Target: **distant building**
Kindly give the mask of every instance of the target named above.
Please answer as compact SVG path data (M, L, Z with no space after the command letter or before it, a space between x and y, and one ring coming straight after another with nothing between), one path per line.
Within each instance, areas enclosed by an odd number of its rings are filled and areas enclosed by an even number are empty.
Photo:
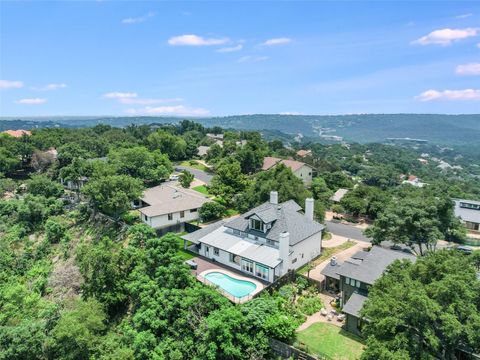
M341 200L349 191L348 189L340 188L331 196L330 200L337 203L341 201Z
M303 158L309 156L313 155L311 150L305 150L301 149L303 150L298 150L296 154L298 154L296 155Z
M420 187L420 188L426 185L426 183L421 182L421 181L417 176L413 175L409 175L407 179L402 182L404 184L409 184L416 187Z
M140 212L142 221L147 224L156 229L173 228L176 230L181 230L184 223L199 219L198 209L204 204L212 200L196 191L169 184L163 184L158 186L150 188L145 191L141 200L139 212Z
M428 160L423 158L418 158L417 160L424 165L428 164Z
M29 136L31 135L31 131L20 129L16 130L7 130L2 132L16 138L22 137L24 135Z
M202 157L206 156L208 151L210 150L210 146L198 146L197 149L197 155L201 157Z
M224 137L224 134L219 134L207 133L206 136L211 139L214 140L223 141Z
M454 213L456 217L460 218L465 227L472 233L480 233L480 201L469 200L461 199L454 199L455 206L454 209Z
M360 251L355 254L349 259L343 263L337 263L334 256L329 263L321 272L326 278L326 282L327 290L341 292L341 302L342 310L346 315L346 322L345 329L360 336L362 324L365 320L360 316L360 312L367 297L369 289L374 283L381 276L388 266L396 260L400 260L407 259L413 262L417 257L403 252L386 249L378 246L373 246L370 251Z
M281 163L282 164L291 169L295 176L302 180L306 185L310 185L312 181L313 168L305 163L293 160L288 160L272 157L265 157L263 163L262 170L266 171Z

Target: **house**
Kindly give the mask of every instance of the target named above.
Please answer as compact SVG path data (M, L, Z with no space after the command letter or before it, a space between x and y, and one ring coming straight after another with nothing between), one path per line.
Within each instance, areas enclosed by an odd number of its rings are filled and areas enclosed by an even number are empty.
M310 150L305 150L301 149L296 152L297 156L304 158L305 157L310 156L312 155L312 151Z
M374 246L368 251L359 251L342 264L337 263L333 257L330 262L321 272L326 278L326 286L327 290L333 291L341 293L341 302L342 310L346 315L346 330L356 334L360 335L363 320L359 314L367 297L369 289L374 283L381 276L388 266L396 260L406 260L415 261L415 256L401 251L397 251L383 248L379 246Z
M421 181L417 176L413 175L409 175L407 179L402 182L404 184L409 184L416 187L420 187L420 188L426 185L426 183L421 182Z
M209 151L210 147L211 146L198 146L197 149L197 155L201 157L202 157L206 156L208 151Z
M294 201L290 200L279 204L277 191L271 191L269 201L229 221L220 221L198 231L182 236L184 240L194 243L199 254L207 258L252 276L257 277L267 282L272 282L289 271L297 269L321 254L322 233L324 226L313 220L313 214L314 204L313 199L306 199L305 208L305 214L299 211L303 208Z
M31 135L31 131L20 129L18 130L7 130L2 132L6 134L7 134L13 137L18 138L22 137L23 135L28 136L29 136Z
M173 185L164 183L164 184L147 189L140 200L139 209L142 221L147 224L156 229L183 230L185 222L190 222L199 218L198 210L204 203L212 201L209 198L193 190L183 188Z
M330 198L330 200L337 203L341 201L341 200L349 191L349 189L339 188Z
M313 168L305 163L294 160L276 158L274 157L265 157L262 166L262 170L266 171L281 163L282 164L291 169L295 176L302 180L305 185L310 185L312 181Z
M60 181L61 183L66 189L74 191L80 190L88 181L88 177L82 176L80 177L79 177L77 181L67 180L60 178Z
M224 134L218 134L208 133L206 134L207 138L208 138L212 140L219 141L223 142L224 136Z
M454 213L456 217L460 218L465 227L469 230L468 231L474 234L480 234L480 201L469 200L461 199L453 199L455 204L454 209Z

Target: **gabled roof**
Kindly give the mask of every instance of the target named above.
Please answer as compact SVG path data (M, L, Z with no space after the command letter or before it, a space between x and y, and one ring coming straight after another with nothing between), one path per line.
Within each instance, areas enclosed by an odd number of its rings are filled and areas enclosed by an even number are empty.
M289 236L290 245L294 245L311 236L322 231L324 226L313 220L308 219L305 215L299 212L302 209L293 199L279 204L274 204L267 202L232 220L225 223L225 227L265 237L271 240L278 241L281 233L288 232ZM273 220L272 227L265 233L249 229L249 217L255 214L260 217L262 216L268 220ZM267 223L270 221L263 221Z
M366 296L361 295L357 293L353 293L348 300L342 309L342 312L352 315L356 317L360 317L360 311L362 308L367 298Z
M338 269L337 273L341 276L348 277L371 285L379 278L388 266L396 260L400 260L407 259L413 262L417 259L415 256L399 251L385 249L378 246L373 246L369 252L360 252L356 254L350 259L344 262Z
M141 200L149 205L149 206L139 209L141 213L149 217L151 217L188 210L200 208L204 203L212 201L209 198L195 191L167 184L163 184L158 186L147 189L144 194Z
M24 135L30 136L31 135L31 131L21 129L17 130L7 130L2 132L5 133L13 137L18 138Z
M460 218L464 221L472 222L476 223L480 223L480 210L474 209L470 209L465 207L461 207L460 204L463 203L471 204L480 206L480 201L469 200L459 199L454 199L455 204L454 211L455 216Z
M268 170L280 163L284 164L285 166L290 168L292 171L296 171L302 167L303 166L312 167L307 164L294 160L283 159L272 157L265 157L263 162L262 169L263 170Z

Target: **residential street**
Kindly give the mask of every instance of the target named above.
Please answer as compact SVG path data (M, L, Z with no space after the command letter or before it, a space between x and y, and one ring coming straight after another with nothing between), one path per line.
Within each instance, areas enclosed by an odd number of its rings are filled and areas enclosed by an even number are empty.
M370 242L372 240L363 234L363 230L351 225L347 225L330 221L325 221L328 231L335 235L337 235L354 240L357 240Z
M175 165L175 171L180 172L184 170L187 170L192 173L195 177L208 185L209 185L213 175L210 174L204 171L193 168L190 167L177 165L176 167Z

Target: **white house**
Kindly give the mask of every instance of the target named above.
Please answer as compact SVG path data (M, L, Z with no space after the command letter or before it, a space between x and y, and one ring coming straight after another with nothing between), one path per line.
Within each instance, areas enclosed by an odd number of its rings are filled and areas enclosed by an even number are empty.
M291 169L295 176L302 180L305 185L310 185L312 181L313 168L305 163L294 160L283 159L272 157L265 157L263 163L262 170L266 171L281 163L282 164Z
M454 213L456 217L460 218L462 222L469 232L475 234L480 234L480 201L469 200L463 199L454 199L455 206L454 207Z
M324 226L313 220L314 199L306 199L305 214L300 212L302 208L292 200L278 204L278 192L271 192L269 201L232 220L218 222L192 233L182 236L184 240L196 244L199 254L207 258L248 274L262 279L268 282L272 282L290 270L299 268L321 254L322 231Z
M145 206L139 209L142 221L147 224L156 229L161 229L174 226L181 227L185 222L199 219L198 210L204 203L212 201L209 198L193 190L183 188L169 184L163 184L146 190L141 200L141 206Z

